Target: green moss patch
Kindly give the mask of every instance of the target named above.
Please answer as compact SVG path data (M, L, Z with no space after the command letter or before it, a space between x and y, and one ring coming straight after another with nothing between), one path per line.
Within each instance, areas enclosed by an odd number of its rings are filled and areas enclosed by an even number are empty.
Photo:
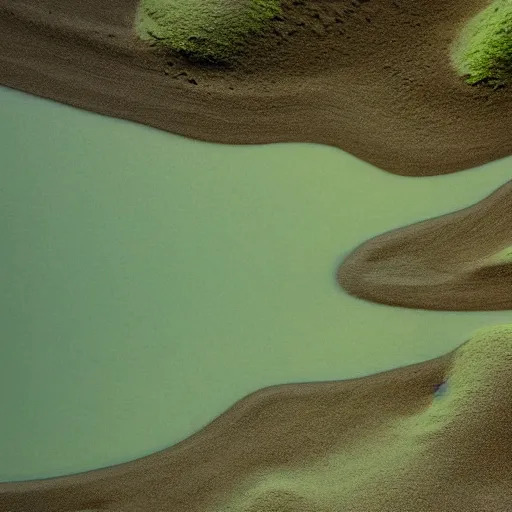
M510 246L500 251L491 257L490 260L491 263L503 264L512 263L512 246Z
M470 464L479 459L478 446L488 446L489 441L498 442L508 436L512 373L512 324L482 328L454 352L445 379L448 385L442 396L430 401L424 401L413 415L396 409L395 415L369 422L362 431L356 423L342 428L353 428L354 436L345 432L346 441L334 445L327 454L303 460L303 464L291 469L276 465L265 470L260 468L238 485L225 503L209 512L288 512L305 511L328 512L347 510L382 510L383 497L392 506L395 499L402 501L408 491L405 486L426 475L433 476L429 471L437 464L439 468L449 467L454 463L453 452L447 453L454 445L457 449L455 457L461 462L461 455ZM416 510L424 510L418 497ZM414 510L398 506L392 510ZM431 484L433 489L437 483L435 475ZM393 489L392 493L386 496L385 489ZM478 433L476 438L467 436ZM484 463L492 463L484 458Z
M249 36L260 33L267 22L281 12L280 0L141 0L136 22L137 34L143 39L156 41L158 45L168 48L195 60L213 62L227 62L242 49Z
M468 84L486 83L495 87L512 83L512 0L495 0L492 4L472 19L462 31L454 46L452 56L455 67L460 74L465 76Z

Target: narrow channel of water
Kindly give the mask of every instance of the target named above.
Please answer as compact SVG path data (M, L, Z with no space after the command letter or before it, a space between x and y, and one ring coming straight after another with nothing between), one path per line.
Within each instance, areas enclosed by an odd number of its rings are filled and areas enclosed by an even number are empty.
M198 430L240 398L259 388L279 383L352 378L428 359L452 350L479 327L512 321L512 312L452 313L417 311L370 304L347 296L335 284L334 273L341 257L368 238L390 229L471 205L511 178L511 159L449 176L419 179L390 175L334 148L304 144L282 144L263 146L224 146L193 141L125 121L95 115L7 89L0 89L0 235L2 239L0 265L0 481L32 479L78 472L130 460L174 444Z

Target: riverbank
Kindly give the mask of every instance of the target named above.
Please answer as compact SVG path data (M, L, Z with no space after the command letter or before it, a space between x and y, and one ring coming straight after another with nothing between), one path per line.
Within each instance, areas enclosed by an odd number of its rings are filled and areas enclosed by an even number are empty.
M505 310L512 309L512 202L512 181L508 181L492 194L470 207L395 230L376 237L356 248L343 262L337 271L337 280L344 290L353 295L363 299L395 306L436 310L461 311Z
M185 136L218 143L251 144L297 141L333 145L390 172L412 176L443 174L473 167L512 154L512 144L509 135L512 124L512 94L509 88L494 89L468 86L450 66L449 48L459 27L488 3L483 0L418 1L392 2L387 1L335 3L325 0L313 3L284 1L282 14L262 37L253 38L246 51L231 68L200 67L137 39L134 26L138 4L136 0L103 2L41 0L38 5L10 0L0 1L0 39L3 49L0 58L0 84L109 116L132 120Z
M395 512L401 510L466 512L470 510L506 512L512 501L512 460L510 430L511 373L510 369L512 326L506 325L481 330L454 351L434 360L363 378L345 381L283 385L262 389L241 400L201 431L175 447L126 464L63 478L0 485L0 510L60 512L65 511L136 510L142 512L168 509L177 512L266 512L270 511L333 512L342 506L354 512Z

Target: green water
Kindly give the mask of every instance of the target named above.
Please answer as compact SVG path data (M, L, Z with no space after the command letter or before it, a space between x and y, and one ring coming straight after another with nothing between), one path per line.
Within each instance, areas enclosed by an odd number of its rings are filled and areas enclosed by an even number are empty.
M430 359L454 349L479 327L512 321L512 312L452 313L417 311L370 304L347 296L335 284L334 273L343 255L368 238L393 228L464 207L484 197L511 177L511 159L453 175L421 179L399 177L385 173L334 148L312 145L224 146L192 141L128 122L103 117L0 88L0 234L1 238L0 281L0 480L19 480L61 475L127 461L174 444L202 427L240 398L259 388L279 383L350 378Z

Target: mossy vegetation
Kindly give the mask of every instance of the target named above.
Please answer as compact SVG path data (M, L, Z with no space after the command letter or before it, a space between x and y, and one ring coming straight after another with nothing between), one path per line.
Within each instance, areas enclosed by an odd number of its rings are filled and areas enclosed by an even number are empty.
M193 60L217 63L228 62L243 48L249 36L263 32L266 23L281 12L280 0L141 0L136 22L137 34L143 39L155 41L158 45L180 53Z
M456 350L454 359L447 379L450 383L450 388L447 394L447 400L441 407L445 409L446 417L455 417L458 412L464 413L468 421L472 419L481 419L479 415L484 411L496 407L503 395L510 395L510 389L509 384L512 378L512 373L510 364L512 356L512 323L481 328L472 334L470 339ZM508 388L502 391L502 387Z
M483 83L494 86L500 86L512 84L512 0L494 0L489 6L472 19L462 31L453 48L452 57L455 67L460 74L465 76L466 83L473 85Z
M506 248L493 255L490 259L490 263L499 264L503 264L512 263L512 246L510 246Z
M442 396L431 400L428 406L426 401L416 414L399 414L375 428L368 426L357 442L349 436L350 442L340 444L325 457L319 456L306 461L304 465L291 469L276 467L264 472L259 470L245 480L223 505L212 510L216 512L248 512L309 511L328 512L350 510L380 510L384 500L392 505L400 495L395 489L403 489L403 496L408 494L405 485L420 485L418 480L432 478L431 468L437 464L442 468L453 467L454 458L462 455L468 464L489 463L478 450L482 443L497 442L507 436L512 376L512 323L480 329L455 351L445 378L446 387ZM435 490L439 485L439 480L433 476L431 487ZM397 506L392 510L413 510ZM385 488L393 490L386 496ZM483 435L489 438L482 442ZM463 506L458 510L469 510ZM452 446L458 446L454 453Z

